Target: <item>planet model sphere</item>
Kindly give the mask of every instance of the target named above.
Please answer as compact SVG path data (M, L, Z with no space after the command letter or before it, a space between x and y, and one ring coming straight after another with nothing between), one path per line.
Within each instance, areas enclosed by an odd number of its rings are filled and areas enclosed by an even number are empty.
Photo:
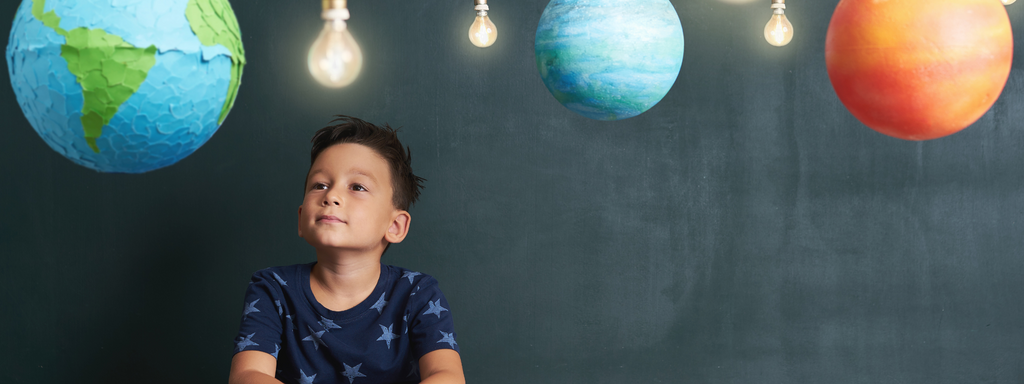
M599 120L619 120L639 115L657 104L668 92L676 80L682 64L684 48L683 29L673 5L667 0L551 0L542 14L535 37L535 56L541 78L552 95L568 109L588 118Z
M123 173L141 173L171 165L191 154L211 138L230 111L238 91L245 59L237 20L227 0L23 0L16 14L6 52L10 77L17 100L32 127L51 148L77 164L102 172Z
M828 28L825 47L826 65L830 80L840 100L859 121L880 133L906 140L928 140L956 133L977 121L997 100L1009 76L1013 52L1013 43L1010 23L1006 10L1000 2L992 0L903 0L897 1L843 0L837 5Z

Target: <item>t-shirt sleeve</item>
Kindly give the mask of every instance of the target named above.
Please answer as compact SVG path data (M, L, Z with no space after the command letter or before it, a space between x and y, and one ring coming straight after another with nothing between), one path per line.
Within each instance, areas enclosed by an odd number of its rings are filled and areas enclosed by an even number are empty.
M283 296L280 284L273 278L273 272L266 270L261 270L254 274L246 292L243 307L239 332L235 340L234 352L253 350L265 352L277 358L282 338L282 323L281 300Z
M418 282L412 293L409 308L409 327L408 331L413 352L417 359L434 350L445 349L459 350L454 329L454 323L448 302L441 291L436 280L431 277L426 277Z

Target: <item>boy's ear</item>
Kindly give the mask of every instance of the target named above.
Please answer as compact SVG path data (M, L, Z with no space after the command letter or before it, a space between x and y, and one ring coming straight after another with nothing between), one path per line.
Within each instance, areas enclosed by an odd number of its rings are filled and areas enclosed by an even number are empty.
M390 224L384 238L388 243L399 243L404 240L408 232L411 220L410 214L404 210L396 210L393 216Z
M302 206L300 205L298 209L298 218L297 222L299 223L298 226L298 236L302 238L302 227L301 223L302 213Z

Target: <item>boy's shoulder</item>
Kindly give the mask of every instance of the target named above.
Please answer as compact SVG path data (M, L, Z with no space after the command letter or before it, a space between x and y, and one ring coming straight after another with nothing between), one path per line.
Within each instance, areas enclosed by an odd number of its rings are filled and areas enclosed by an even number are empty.
M438 281L431 275L401 267L390 265L382 265L382 274L387 273L390 275L390 279L394 285L407 285L413 287L425 288L426 286L437 285Z

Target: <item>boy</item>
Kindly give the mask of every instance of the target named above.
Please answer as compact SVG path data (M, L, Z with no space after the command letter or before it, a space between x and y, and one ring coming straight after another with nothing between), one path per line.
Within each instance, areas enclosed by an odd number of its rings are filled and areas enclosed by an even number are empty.
M307 175L303 202L298 211L298 234L317 250L316 263L264 269L255 273L246 294L244 310L229 377L230 384L255 383L461 383L465 381L448 304L433 277L380 263L381 256L390 244L401 242L408 233L411 218L407 208L417 199L423 179L412 174L410 153L398 140L396 131L387 126L379 127L356 118L341 115L331 123L339 123L319 130L312 139L311 166Z

